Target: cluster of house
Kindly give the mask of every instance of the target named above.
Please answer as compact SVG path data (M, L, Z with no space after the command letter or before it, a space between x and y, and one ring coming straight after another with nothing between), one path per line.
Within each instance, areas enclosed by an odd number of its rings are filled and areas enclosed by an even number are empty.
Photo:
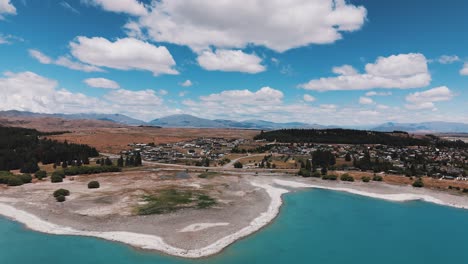
M178 143L156 144L158 145L152 143L148 144L141 143L129 144L132 149L128 151L125 151L121 154L125 154L128 152L133 152L137 151L141 153L142 158L147 161L151 161L163 163L178 163L181 161L185 161L189 160L196 161L206 158L213 160L218 160L223 159L225 155L229 154L234 147L245 142L245 139L234 139L212 138L198 138L193 140L177 142Z
M468 170L468 150L464 149L450 148L438 148L431 146L402 146L402 147L382 145L341 145L313 144L276 144L269 152L287 155L307 155L319 149L331 151L338 158L344 158L348 155L353 160L361 160L367 151L373 161L377 159L381 162L386 162L391 163L394 169L387 172L392 173L401 173L405 171L416 169L425 174L438 178L464 180L468 180L467 174ZM347 166L349 170L356 169L351 166Z

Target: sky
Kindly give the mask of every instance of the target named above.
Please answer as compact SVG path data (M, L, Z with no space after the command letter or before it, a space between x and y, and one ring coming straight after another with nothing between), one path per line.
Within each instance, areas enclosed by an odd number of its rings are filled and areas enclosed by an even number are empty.
M175 0L0 0L0 110L18 110L45 113L118 113L146 121L174 114L187 114L213 119L249 120L258 119L279 122L303 122L327 125L360 126L376 125L386 122L404 122L447 121L468 123L468 15L468 1L406 0L379 1L371 0L253 0L249 1Z

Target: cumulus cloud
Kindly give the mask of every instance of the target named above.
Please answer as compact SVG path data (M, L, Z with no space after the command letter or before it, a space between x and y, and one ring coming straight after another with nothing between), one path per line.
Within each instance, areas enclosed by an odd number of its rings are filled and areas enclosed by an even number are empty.
M135 107L156 106L161 105L163 101L161 98L157 96L155 91L150 89L137 91L125 90L126 89L113 90L103 97L113 103L124 106L137 106Z
M82 0L83 3L90 5L98 6L107 11L118 13L124 13L135 16L142 16L147 14L147 10L143 4L136 0L117 0L119 1L113 0Z
M332 70L332 72L336 74L345 76L356 75L358 74L358 72L355 68L350 65L343 65L341 66L333 67Z
M240 50L216 50L215 52L209 51L204 51L198 56L197 60L200 66L206 70L215 71L238 72L250 73L252 74L262 72L266 70L265 66L261 65L262 59L254 54L247 54Z
M70 69L82 71L87 72L101 72L105 71L98 67L74 61L68 56L62 56L56 59L53 59L38 50L32 49L30 49L29 52L30 56L39 61L40 63L45 64L52 64L65 67Z
M468 63L465 63L463 67L460 71L460 74L465 76L468 75Z
M89 38L80 36L70 43L71 54L82 62L95 66L123 70L144 70L152 72L156 76L162 74L178 74L178 71L173 68L176 64L172 56L165 46L161 46L157 47L147 42L132 38L117 39L114 43L102 37L97 37Z
M359 103L364 105L368 105L375 104L375 103L372 98L366 97L360 97L359 99Z
M454 55L443 55L439 57L437 61L442 64L450 64L461 60L460 59L458 56Z
M148 32L149 37L158 42L166 42L188 46L196 51L206 50L212 47L224 49L243 48L250 44L261 46L280 52L311 44L319 44L332 43L342 38L342 33L359 30L363 25L366 19L367 12L364 7L349 4L344 0L298 0L282 1L260 0L245 1L227 0L222 1L202 0L163 0L153 2L147 15L141 15L137 21L139 27ZM111 2L111 0L100 0L100 2Z
M193 85L194 84L190 81L192 80L187 80L179 84L184 87L189 87Z
M14 5L12 4L10 0L0 0L0 20L2 20L4 19L4 15L15 15L16 13L16 9Z
M115 81L104 78L89 78L82 81L85 83L89 86L95 88L115 89L119 89L120 87L120 85L116 82Z
M316 101L316 98L308 94L304 94L303 96L303 100L306 102L312 102Z
M436 110L434 102L447 101L451 100L453 96L454 96L452 92L449 88L445 86L433 88L422 92L417 92L409 94L405 99L408 103L404 106L408 109L414 110L418 110L429 109Z
M334 68L334 72L340 76L315 79L303 84L299 85L299 87L309 90L323 91L342 90L364 90L376 88L393 88L404 89L424 87L430 84L431 78L427 65L427 61L424 55L416 53L393 55L388 57L380 57L373 63L366 64L364 74L356 74L348 75L354 72L346 65Z

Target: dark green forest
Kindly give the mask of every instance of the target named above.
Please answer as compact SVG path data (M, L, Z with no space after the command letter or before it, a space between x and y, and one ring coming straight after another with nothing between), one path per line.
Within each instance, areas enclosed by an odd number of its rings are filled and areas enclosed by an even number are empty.
M8 170L21 169L27 172L33 172L38 170L37 166L37 162L41 162L45 164L64 162L70 162L76 160L85 161L90 157L95 157L99 155L96 149L86 145L54 141L43 137L52 133L42 133L34 129L30 129L9 127L0 127L0 170Z
M457 141L453 142L442 140L434 136L427 136L424 138L416 138L411 136L405 132L395 132L391 133L371 131L346 129L326 129L322 130L314 129L284 129L264 132L264 130L253 139L260 140L275 141L283 143L314 143L337 144L380 144L394 146L420 146L435 145L439 147L446 147L467 148L468 144L461 141Z

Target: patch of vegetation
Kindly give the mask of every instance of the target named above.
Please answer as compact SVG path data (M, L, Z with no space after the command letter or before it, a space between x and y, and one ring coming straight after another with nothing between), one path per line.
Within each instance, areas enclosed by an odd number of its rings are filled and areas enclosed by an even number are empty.
M368 176L364 176L363 178L362 176L362 181L366 183L370 182L371 178Z
M383 181L383 177L378 175L374 175L372 179L374 181L379 181L379 182Z
M35 174L35 177L40 180L41 180L47 177L47 172L42 170L39 170L41 171L37 171Z
M66 176L71 175L69 176L84 174L94 174L110 172L121 172L122 170L120 167L116 166L110 166L104 165L106 166L91 166L71 167L65 168L63 171Z
M354 177L346 173L344 174L342 174L340 178L341 182L342 181L354 182Z
M8 186L18 186L23 185L23 181L18 177L12 176L14 177L9 177L7 181Z
M137 214L142 215L161 214L173 212L185 208L198 208L202 209L211 207L216 203L215 199L205 194L191 191L189 190L181 190L169 189L167 190L163 190L154 195L147 195L142 198L147 204L142 205L137 208Z
M22 174L18 176L22 182L26 184L27 183L31 183L32 181L32 176L29 174Z
M63 181L64 176L59 172L58 171L54 172L51 176L51 181L52 183L56 183L63 182Z
M62 195L58 196L56 198L57 203L58 202L65 202L66 201L66 197Z
M31 183L32 179L31 175L29 174L15 175L8 171L0 171L0 184L6 184L9 186L19 186L27 183Z
M333 174L326 174L328 175L323 175L322 178L324 180L333 180L333 181L338 179L338 176Z
M100 183L97 181L92 181L88 183L88 188L91 189L95 189L100 188Z
M68 196L70 195L70 191L65 189L57 189L59 190L54 191L53 195L56 199L59 196Z
M206 178L210 179L215 177L216 176L220 174L217 172L204 172L200 174L199 173L198 178L202 178L206 179Z

